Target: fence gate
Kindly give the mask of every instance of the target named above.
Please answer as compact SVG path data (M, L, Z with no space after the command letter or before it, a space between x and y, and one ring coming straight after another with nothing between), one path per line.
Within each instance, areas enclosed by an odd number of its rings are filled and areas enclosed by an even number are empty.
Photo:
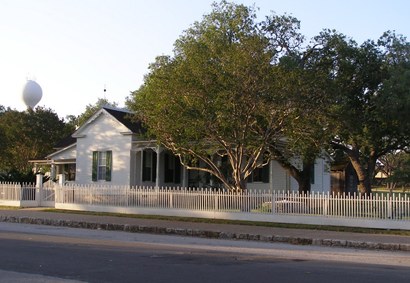
M42 207L55 207L55 191L54 187L43 187L41 189L40 187L38 207L39 206Z
M55 207L55 190L53 186L44 186L43 181L43 177L40 173L36 177L36 185L23 185L21 188L21 197L20 202L21 200L20 207Z

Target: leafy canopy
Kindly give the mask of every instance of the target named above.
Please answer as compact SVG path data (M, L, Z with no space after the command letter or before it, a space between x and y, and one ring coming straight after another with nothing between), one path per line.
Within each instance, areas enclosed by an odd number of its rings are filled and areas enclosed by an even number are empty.
M409 147L410 137L410 44L404 38L388 31L376 42L369 40L360 45L344 36L333 31L323 31L316 39L316 47L321 46L312 51L315 64L325 72L330 79L332 88L328 96L333 98L333 103L328 112L332 119L330 128L334 137L332 143L335 148L344 151L352 162L359 179L359 188L362 193L371 193L371 182L374 175L377 159L396 150L405 149Z
M64 120L59 118L57 114L50 109L39 107L35 109L22 112L10 109L6 109L5 111L0 113L0 130L1 136L0 141L1 145L0 150L0 173L7 174L11 172L17 176L21 176L32 170L31 166L28 161L34 159L43 159L47 155L53 151L53 146L59 141L71 132L73 128L65 123Z
M111 102L109 101L105 98L98 98L98 100L93 104L88 104L85 109L83 113L77 116L73 115L70 115L66 117L69 122L67 122L75 128L79 127L83 124L96 112L101 108L105 106L113 107L117 107L119 105L115 102Z
M274 148L283 147L284 132L287 126L298 125L292 121L298 119L296 104L292 104L288 94L296 89L290 87L294 82L287 77L292 71L291 60L281 62L281 58L295 56L302 39L298 32L299 23L296 19L288 16L269 16L265 21L257 22L255 8L224 2L213 5L213 11L186 31L176 42L173 56L161 56L152 64L141 88L134 92L127 104L147 126L150 134L179 157L185 166L212 173L228 188L239 191L246 189L246 179L255 168L265 165L275 154ZM219 162L224 157L228 161L230 175L224 174ZM201 161L205 166L197 167L197 161Z

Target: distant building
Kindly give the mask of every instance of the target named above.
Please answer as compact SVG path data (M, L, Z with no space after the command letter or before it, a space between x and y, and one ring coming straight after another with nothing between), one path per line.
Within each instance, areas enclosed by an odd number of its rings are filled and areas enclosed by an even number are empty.
M352 194L357 193L358 185L358 178L356 173L350 161L347 161L331 165L331 192L337 194Z

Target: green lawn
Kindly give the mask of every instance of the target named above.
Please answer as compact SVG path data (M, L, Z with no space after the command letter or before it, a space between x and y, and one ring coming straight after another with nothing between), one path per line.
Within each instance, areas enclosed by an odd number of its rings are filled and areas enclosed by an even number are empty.
M398 188L395 188L392 192L395 194L407 195L407 197L410 197L410 187L402 187ZM375 193L383 195L389 195L390 193L390 191L385 187L373 187L372 189L372 193Z

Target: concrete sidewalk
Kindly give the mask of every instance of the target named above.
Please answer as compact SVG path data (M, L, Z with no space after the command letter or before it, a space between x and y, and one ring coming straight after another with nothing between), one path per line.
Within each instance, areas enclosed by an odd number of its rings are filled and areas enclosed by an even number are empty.
M22 223L80 228L92 229L115 230L120 231L188 236L227 239L232 239L271 242L280 242L294 244L307 245L328 246L367 249L373 249L403 251L410 252L410 236L359 233L326 231L319 230L267 227L241 225L204 223L134 218L108 216L86 215L82 214L49 212L37 209L28 209L10 210L0 209L0 222Z

